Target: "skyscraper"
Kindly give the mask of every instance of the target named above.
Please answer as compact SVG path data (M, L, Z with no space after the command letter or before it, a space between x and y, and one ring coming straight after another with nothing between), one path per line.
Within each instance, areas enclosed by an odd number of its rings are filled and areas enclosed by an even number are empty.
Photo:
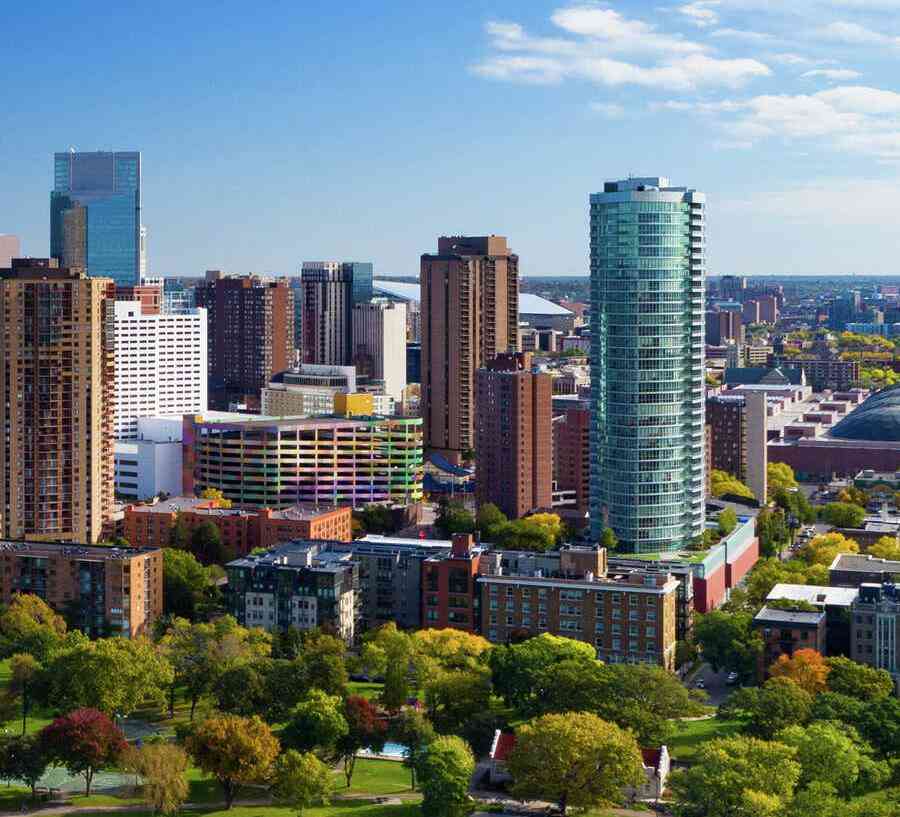
M328 365L348 365L352 362L353 306L371 301L373 293L373 265L369 262L320 261L303 263L301 273L302 307L301 350L303 362Z
M591 503L592 534L597 537L610 526L624 549L643 553L680 549L702 534L704 522L704 419L703 388L704 320L704 193L670 185L668 179L653 177L607 182L602 192L590 196L592 448Z
M15 259L10 269L0 270L0 312L5 330L0 334L0 383L6 396L0 404L0 425L7 430L0 448L0 493L3 538L91 543L98 541L113 509L113 383L114 375L112 323L108 316L114 302L114 284L107 278L88 278L82 271L61 268L55 259Z
M422 382L422 414L425 424L426 447L458 463L463 453L474 448L475 394L475 371L500 353L516 351L518 342L518 256L510 252L505 237L492 235L480 237L439 237L438 254L422 254L420 272L422 332L421 370Z
M139 152L69 152L54 154L54 188L51 194L51 255L59 260L62 267L84 268L91 277L110 277L117 285L137 284L146 273L146 232L141 223L141 156Z
M541 509L549 510L552 503L552 375L532 370L531 353L500 354L476 372L476 444L478 471L477 498L479 504L494 503L510 518L518 518Z
M209 362L208 372L209 402L213 407L226 409L231 401L246 402L258 407L261 389L267 385L274 374L290 368L294 361L294 293L286 279L273 280L252 275L227 276L218 271L208 271L204 282L195 288L195 305L207 309Z
M373 302L356 304L353 309L352 319L353 323L353 362L356 367L357 375L383 382L383 392L401 402L406 383L406 304L379 299Z

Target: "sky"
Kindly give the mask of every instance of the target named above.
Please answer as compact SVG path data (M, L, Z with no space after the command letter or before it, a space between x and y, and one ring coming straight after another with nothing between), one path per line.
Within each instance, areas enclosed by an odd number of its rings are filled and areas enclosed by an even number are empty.
M525 275L586 275L588 196L609 179L660 175L707 193L710 274L900 274L900 71L900 0L694 0L690 2L545 2L541 0L385 0L270 2L160 2L143 4L73 1L62 13L58 1L32 0L4 7L0 97L0 233L19 234L25 255L47 256L53 151L141 149L151 272L156 275L201 275L205 269L296 275L303 260L372 260L377 274L416 275L421 253L435 250L438 234L506 234Z

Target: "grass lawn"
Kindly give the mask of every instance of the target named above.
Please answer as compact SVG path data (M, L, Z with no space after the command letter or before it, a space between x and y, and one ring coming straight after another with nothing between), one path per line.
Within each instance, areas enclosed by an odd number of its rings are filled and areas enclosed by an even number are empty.
M410 770L399 761L359 758L356 762L351 786L348 790L345 785L345 777L342 768L336 771L335 795L362 793L377 795L385 795L410 792L411 779Z
M401 805L382 805L364 801L344 801L304 810L303 817L419 817L421 811L418 803L405 803ZM296 811L290 808L271 806L236 806L229 811L221 810L212 811L197 809L181 809L178 814L184 817L296 817ZM128 812L106 811L108 812L85 812L78 817L152 817L152 811Z
M347 685L348 694L364 697L369 700L375 700L381 695L383 688L383 684L375 682L355 681L349 681Z
M676 730L673 736L666 742L671 756L675 759L682 761L690 761L702 743L716 738L733 736L739 732L743 724L737 720L722 720L715 718L710 719L677 721L675 724Z

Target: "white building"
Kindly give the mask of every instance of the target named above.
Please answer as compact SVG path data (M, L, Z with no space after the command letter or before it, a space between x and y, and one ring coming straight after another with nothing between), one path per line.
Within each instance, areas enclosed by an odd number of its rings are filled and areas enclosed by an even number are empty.
M397 401L401 401L406 383L406 304L377 298L371 302L356 304L353 309L353 360L359 375L366 376L371 380L383 382L383 392Z
M336 366L320 364L301 364L298 368L276 374L261 394L261 414L271 416L306 416L332 413L334 409L334 395L340 393L352 393L357 390L356 371L353 366Z
M139 418L136 422L136 434L134 439L120 439L116 441L114 450L115 474L115 492L117 497L128 500L138 500L149 499L161 493L180 496L182 485L182 416L152 417Z
M115 340L115 396L116 404L114 426L117 439L132 439L138 437L138 418L168 414L204 413L207 407L207 326L206 309L198 308L183 314L142 314L140 301L116 301L114 314Z

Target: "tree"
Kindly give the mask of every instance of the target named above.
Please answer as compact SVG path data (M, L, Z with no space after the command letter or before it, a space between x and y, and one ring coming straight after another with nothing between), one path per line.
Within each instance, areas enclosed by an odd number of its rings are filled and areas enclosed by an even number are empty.
M354 513L354 517L358 519L366 533L383 534L393 533L396 529L393 513L387 505L369 504L362 511Z
M109 715L129 715L143 703L149 700L162 702L175 677L172 666L156 645L144 638L130 639L111 638L85 642L73 649L60 652L49 662L44 673L45 682L42 686L42 695L45 702L66 710L78 708L95 708Z
M784 463L776 463L770 462L767 466L767 485L770 496L775 494L778 490L789 490L798 486L793 470L790 466Z
M336 759L338 743L348 735L348 725L344 716L342 700L337 696L330 696L320 690L312 689L305 700L295 707L290 720L282 732L282 740L285 746L295 749L301 752L314 751L325 760Z
M882 536L872 545L867 550L868 554L878 558L893 560L900 560L900 543L895 536Z
M189 789L186 777L189 761L187 753L181 747L169 743L147 743L131 752L130 763L134 770L142 778L142 797L147 805L151 806L156 814L170 815L176 813L181 805L187 798Z
M825 659L829 669L828 678L828 687L831 691L862 701L870 701L889 696L893 691L894 683L887 671L862 664L842 656L835 656Z
M230 809L240 785L265 781L272 765L279 752L279 742L270 729L259 717L246 718L232 715L222 715L209 718L195 726L185 740L185 747L196 763L205 773L216 778L222 787L226 802L226 808Z
M232 501L224 497L223 493L220 489L212 488L206 488L201 493L201 498L211 500L215 500L218 508L229 509L232 507Z
M19 653L12 656L10 663L10 675L9 694L15 698L20 699L22 718L22 736L27 732L27 719L33 704L37 685L39 681L40 664L34 656L28 653Z
M417 780L416 770L427 747L436 736L433 726L424 714L412 708L405 708L399 712L391 722L389 728L392 739L406 747L403 764L410 769L411 777L411 788L415 791Z
M802 725L808 722L811 715L813 700L812 696L788 678L770 678L761 688L743 688L734 693L728 701L719 707L720 715L735 715L748 719L747 730L751 734L768 740L781 729L791 725Z
M349 696L344 702L344 718L347 725L347 732L337 740L337 750L343 762L347 788L351 785L357 753L366 747L379 752L384 746L386 730L385 724L381 721L375 708L368 700L360 696Z
M634 735L590 713L572 712L564 714L543 715L521 726L516 734L516 744L507 761L507 768L513 779L512 791L517 798L532 798L549 799L558 803L561 814L565 815L568 808L586 809L617 802L621 799L623 787L639 784L643 779L641 755Z
M822 518L827 522L837 528L858 528L862 525L866 513L865 509L855 504L844 502L830 502L822 510Z
M816 536L799 551L800 557L810 565L821 565L826 567L831 564L839 553L859 553L859 548L857 542L837 532L833 532Z
M438 671L426 678L424 685L424 696L429 717L439 732L446 734L458 734L475 713L479 713L489 709L491 689L490 671L485 667L477 670Z
M863 707L856 725L864 738L883 756L895 759L900 757L900 700L893 696L873 700Z
M237 664L225 670L216 679L212 689L219 711L246 716L257 714L263 715L270 700L271 690L267 682L267 675L272 662L263 660L256 662L246 662Z
M851 503L865 509L869 500L869 496L865 490L853 486L849 486L839 492L837 498L840 503Z
M46 751L39 737L35 735L28 736L24 735L7 741L3 746L3 764L4 776L8 775L7 779L21 780L27 784L31 790L32 801L35 798L37 784L43 776L50 762L50 757Z
M384 684L381 694L381 703L390 710L397 710L405 704L409 696L409 675L412 664L413 646L410 636L398 629L395 623L391 622L363 636L362 663L368 672L384 678Z
M173 548L163 548L163 588L164 610L167 615L178 616L191 620L195 618L198 604L202 601L210 584L207 572L193 554L187 551Z
M475 762L470 749L461 738L454 736L444 736L436 738L428 744L419 761L417 770L423 794L422 811L424 817L462 817L466 812L469 784L475 768Z
M544 552L553 548L561 535L561 524L558 517L554 514L536 514L532 516L515 520L504 526L496 543L499 547L538 552ZM549 522L536 517L554 517L556 522Z
M718 533L722 536L726 536L732 532L736 527L738 522L737 515L732 508L728 507L720 512L717 519L718 525Z
M675 797L677 813L683 817L730 817L755 814L782 815L792 798L801 772L800 764L794 759L795 749L779 743L740 736L714 740L700 744L692 765L671 775L669 785ZM759 804L769 798L769 810L748 809L746 805Z
M760 635L752 629L752 618L751 614L737 613L731 614L715 610L697 618L694 630L694 638L701 650L704 660L710 663L714 671L725 669L737 672L742 679L749 679L755 674L758 656L762 653L763 645Z
M414 661L418 672L422 677L437 670L475 669L483 665L483 660L492 648L492 644L482 637L474 634L452 628L436 629L432 628L416 631L411 635Z
M9 605L0 615L0 655L10 656L16 653L27 653L33 655L38 662L45 663L55 651L61 647L65 639L67 628L64 618L56 613L38 596L30 594L15 594Z
M345 658L346 646L342 640L317 629L316 630L302 631L299 658L302 667L307 688L316 688L330 695L345 696L348 679Z
M179 511L176 515L175 523L170 530L170 544L173 549L186 549L190 546L191 538L191 530L186 516L183 512Z
M486 503L480 506L476 518L476 526L481 535L482 541L493 542L497 541L502 535L504 528L508 525L509 521L506 515L494 503Z
M846 798L853 791L859 777L862 755L851 739L832 723L813 723L805 727L796 724L777 733L776 740L796 749L796 759L801 765L800 785L805 787L815 782L828 784Z
M760 553L766 557L776 556L790 540L790 533L786 521L784 511L780 509L773 510L763 509L756 518L756 534L759 539Z
M92 780L96 771L115 765L125 752L127 745L122 733L105 713L92 708L81 708L57 718L40 732L40 741L46 756L52 761L64 766L71 774L83 776L85 781L85 794L90 796Z
M791 657L782 653L769 669L770 676L774 678L786 678L791 680L813 697L827 689L827 681L830 668L821 654L813 649L806 648L797 650Z
M717 497L728 495L753 499L754 496L750 488L733 476L722 470L714 469L710 471L710 491L712 496Z
M610 552L615 551L618 547L619 542L612 528L607 527L602 530L599 542L600 546L605 548Z
M301 753L289 749L279 756L274 765L272 790L273 798L277 804L292 808L302 817L303 810L316 804L327 805L333 788L333 780L330 768L311 753Z
M233 549L223 543L220 530L212 521L206 520L194 527L191 537L191 550L203 565L224 564L234 558Z
M455 533L472 533L475 529L475 519L460 500L448 500L442 497L439 503L434 526L445 536L450 536Z

